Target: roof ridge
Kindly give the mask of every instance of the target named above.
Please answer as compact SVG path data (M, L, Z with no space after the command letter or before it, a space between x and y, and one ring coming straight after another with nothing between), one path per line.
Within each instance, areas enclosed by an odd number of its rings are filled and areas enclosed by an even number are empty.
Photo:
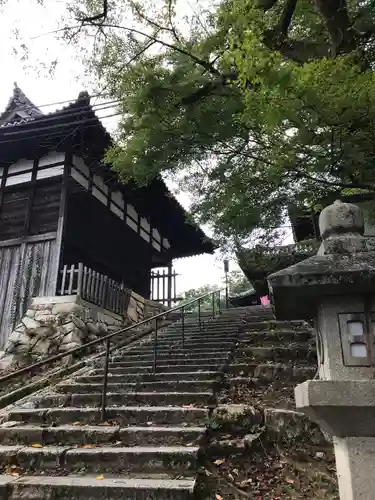
M15 116L18 116L18 120L27 121L36 117L37 116L42 116L43 112L31 101L17 84L15 81L13 91L13 95L11 96L5 109L0 115L0 124L3 125L8 123L14 120Z

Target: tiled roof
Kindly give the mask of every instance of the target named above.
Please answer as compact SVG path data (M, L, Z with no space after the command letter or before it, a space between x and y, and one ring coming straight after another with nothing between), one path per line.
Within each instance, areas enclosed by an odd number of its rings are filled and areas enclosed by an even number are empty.
M9 100L7 105L0 117L0 127L6 127L28 122L39 116L43 116L43 114L30 100L19 87L15 82L12 96Z

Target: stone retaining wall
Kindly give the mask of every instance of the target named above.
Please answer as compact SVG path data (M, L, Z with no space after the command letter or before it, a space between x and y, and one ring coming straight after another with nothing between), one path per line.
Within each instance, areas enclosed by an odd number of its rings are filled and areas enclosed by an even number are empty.
M11 364L26 363L31 362L74 349L108 334L154 315L165 310L164 306L145 299L133 293L129 305L126 318L96 306L75 296L39 297L32 299L26 314L11 334L5 347L4 357L0 360L0 370L5 368Z

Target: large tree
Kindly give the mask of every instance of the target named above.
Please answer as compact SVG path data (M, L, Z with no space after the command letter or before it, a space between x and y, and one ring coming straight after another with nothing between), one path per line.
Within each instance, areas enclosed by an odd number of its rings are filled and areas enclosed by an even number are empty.
M375 2L371 0L221 0L185 13L186 0L80 0L70 6L74 27L67 23L64 35L83 45L91 35L93 42L86 54L87 67L96 74L99 86L109 95L120 100L120 107L124 114L119 127L116 147L108 152L108 158L124 179L132 177L143 183L162 172L174 175L193 195L195 212L203 222L210 222L222 241L242 243L256 230L271 230L284 224L286 206L293 203L309 209L343 190L374 191L375 125L374 39L375 33Z

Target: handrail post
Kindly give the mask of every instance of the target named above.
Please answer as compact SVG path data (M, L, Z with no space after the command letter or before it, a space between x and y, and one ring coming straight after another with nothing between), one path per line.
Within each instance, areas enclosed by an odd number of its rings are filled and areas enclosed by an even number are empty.
M221 313L221 290L219 290L218 293L218 312L220 316Z
M181 320L182 322L182 346L184 349L185 345L185 309L183 306L181 310L182 316Z
M199 297L198 302L198 314L199 328L200 333L201 331L201 300Z
M110 338L108 338L106 342L106 350L105 357L104 370L103 385L102 400L101 417L102 421L105 421L106 417L107 396L108 376L109 361L110 347Z
M212 319L216 318L215 317L215 298L216 292L213 292L212 295Z
M154 352L153 369L153 373L156 374L157 366L157 351L158 333L158 318L155 318L155 324L154 343Z

